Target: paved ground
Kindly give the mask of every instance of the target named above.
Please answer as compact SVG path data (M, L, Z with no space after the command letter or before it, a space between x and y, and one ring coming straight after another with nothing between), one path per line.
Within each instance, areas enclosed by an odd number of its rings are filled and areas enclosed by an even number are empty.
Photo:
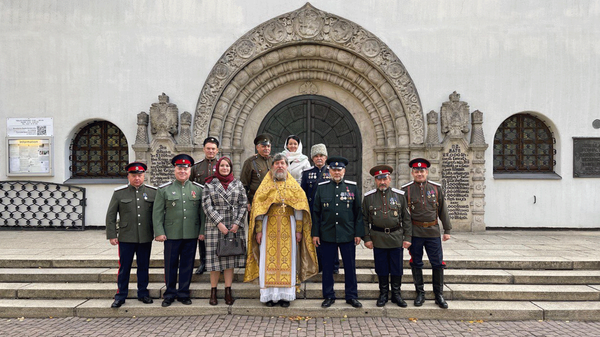
M0 320L0 336L46 336L175 336L235 336L239 337L250 336L371 336L556 336L600 336L600 322L562 322L558 321L488 322L440 321L429 320L415 321L404 319L380 318L315 318L263 317L228 315L146 318L109 318L87 319L74 317L57 319L8 319Z

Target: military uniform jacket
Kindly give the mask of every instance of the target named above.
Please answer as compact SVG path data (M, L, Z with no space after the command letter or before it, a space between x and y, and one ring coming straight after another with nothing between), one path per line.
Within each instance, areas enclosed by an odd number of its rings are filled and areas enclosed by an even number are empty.
M355 237L364 237L364 228L361 210L360 191L356 183L348 180L343 180L339 184L331 180L319 183L314 200L312 215L312 230L311 235L314 237L320 237L321 241L337 243L345 243L353 241Z
M257 154L254 154L245 161L243 165L241 174L240 179L246 191L248 199L248 203L252 203L254 195L260 184L266 175L268 173L272 163L272 157L265 158Z
M375 189L365 193L362 204L362 211L363 221L365 225L365 233L364 242L372 241L375 248L395 248L402 247L403 241L411 242L412 231L412 227L410 214L407 208L407 202L404 195L404 191L393 188L389 188L384 191ZM371 229L374 227L385 229L397 229L388 233Z
M429 181L422 183L417 183L413 181L402 186L402 190L406 192L405 195L407 199L409 209L413 223L413 237L440 237L441 233L438 217L442 222L444 230L444 234L450 234L452 228L446 204L442 190L441 185L437 183ZM415 222L421 222L425 223L435 221L439 223L429 227L420 226Z
M137 189L131 185L126 185L116 188L110 201L107 212L106 219L106 231L107 239L111 239L118 238L119 242L136 243L145 243L150 242L154 239L152 218L153 204L156 196L157 188L153 186L143 184ZM119 216L118 227L117 224L117 213Z
M213 175L216 169L217 158L214 158L211 160L205 158L194 165L191 170L190 180L191 180L203 185L205 184L205 179L208 177Z
M315 166L306 169L302 172L301 183L301 188L304 190L308 200L309 206L312 213L313 205L313 201L316 193L317 187L319 183L331 179L328 169L328 165L324 165L321 169Z
M197 239L201 230L201 226L204 226L204 214L202 206L202 196L203 190L202 185L188 180L183 184L177 180L161 185L158 189L153 208L153 217L154 233L155 237L162 235L166 235L168 240L189 239Z

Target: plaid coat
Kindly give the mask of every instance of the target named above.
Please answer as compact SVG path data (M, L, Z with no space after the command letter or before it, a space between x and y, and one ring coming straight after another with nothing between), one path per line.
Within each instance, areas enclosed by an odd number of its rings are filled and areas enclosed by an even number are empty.
M229 229L234 223L240 227L236 235L246 241L245 227L246 225L245 216L247 212L247 199L246 192L242 184L238 179L234 179L229 185L226 191L218 179L213 179L211 182L206 184L203 196L203 207L205 211L206 219L206 267L207 271L222 271L226 269L244 267L246 258L244 255L231 257L220 257L216 256L217 241L225 236L218 230L217 225L222 222Z

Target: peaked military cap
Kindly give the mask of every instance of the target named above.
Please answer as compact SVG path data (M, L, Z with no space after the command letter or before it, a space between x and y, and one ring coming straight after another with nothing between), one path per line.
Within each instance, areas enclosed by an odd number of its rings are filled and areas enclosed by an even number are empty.
M414 169L426 169L430 167L431 165L429 161L423 158L415 158L409 162L409 167L413 168Z
M172 165L175 166L186 167L190 167L194 165L194 161L192 157L186 154L179 154L174 157L171 161Z
M216 144L217 147L219 147L219 142L217 138L215 137L209 136L211 137L207 137L203 142L203 146L204 146L208 143L212 143Z
M391 166L387 165L377 165L370 169L370 174L376 178L377 179L382 179L386 177L392 173L393 172L393 168Z
M254 140L254 144L257 145L259 144L264 145L270 145L272 141L272 139L270 135L266 134L260 134L262 135L258 135Z
M142 173L146 172L147 168L147 165L143 163L139 162L133 162L129 164L125 167L125 168L128 173Z
M347 159L343 157L330 157L332 158L328 158L326 162L329 166L330 168L337 169L341 169L345 168L348 163L349 163Z

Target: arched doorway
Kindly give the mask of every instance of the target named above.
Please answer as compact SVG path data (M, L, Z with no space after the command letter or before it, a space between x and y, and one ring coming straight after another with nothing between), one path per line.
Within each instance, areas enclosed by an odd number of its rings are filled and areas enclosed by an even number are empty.
M343 156L349 160L349 164L346 170L346 179L356 181L361 187L362 142L360 130L355 120L345 108L330 98L316 95L303 95L287 99L276 106L266 115L259 128L258 134L267 133L273 136L273 153L282 151L286 138L291 134L297 135L301 140L304 148L303 153L310 157L310 149L314 144L323 143L327 146L329 156Z

